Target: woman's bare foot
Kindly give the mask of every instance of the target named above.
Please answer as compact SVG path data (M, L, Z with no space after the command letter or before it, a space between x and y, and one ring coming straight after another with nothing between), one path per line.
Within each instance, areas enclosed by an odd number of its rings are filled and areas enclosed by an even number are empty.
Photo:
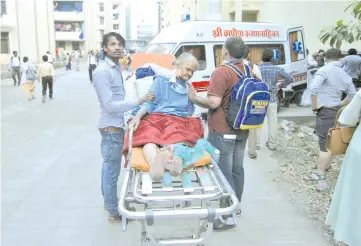
M165 166L168 161L172 156L171 153L168 148L160 148L155 157L154 162L150 167L149 174L153 181L159 182L161 181L165 170Z
M183 159L174 155L174 150L173 146L168 146L168 148L170 152L172 157L171 158L165 165L165 169L166 169L170 172L171 176L175 177L180 175L183 170Z

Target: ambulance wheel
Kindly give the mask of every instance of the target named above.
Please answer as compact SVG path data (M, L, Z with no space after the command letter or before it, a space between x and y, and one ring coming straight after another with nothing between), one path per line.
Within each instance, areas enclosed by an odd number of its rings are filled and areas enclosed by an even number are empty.
M299 92L294 96L294 100L297 106L299 107L301 104L303 92Z

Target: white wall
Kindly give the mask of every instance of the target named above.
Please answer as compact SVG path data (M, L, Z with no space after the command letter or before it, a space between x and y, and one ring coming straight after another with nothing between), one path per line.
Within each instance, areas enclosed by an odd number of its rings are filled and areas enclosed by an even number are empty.
M54 28L53 9L53 5L51 0L34 0L35 4L35 11L36 19L35 17L36 22L34 27L37 32L36 34L37 36L35 40L37 44L37 50L38 54L37 61L41 61L43 55L49 50L55 56L55 32Z
M19 45L17 35L16 20L15 5L15 1L7 1L7 15L2 16L0 21L1 27L1 31L10 33L9 34L9 53L7 54L0 54L0 63L2 68L6 68L13 51L18 51L19 49Z
M342 19L350 20L352 17L350 13L345 13L344 10L348 5L349 1L286 1L268 1L264 1L260 8L259 22L273 22L281 24L285 28L289 28L297 26L303 26L305 30L306 44L311 53L315 52L320 49L325 49L330 48L328 44L323 44L319 41L318 36L321 30L326 27L334 24L337 20ZM342 50L347 50L352 47L354 47L361 50L361 42L350 44L343 43Z
M54 26L52 16L52 0L15 0L11 1L7 1L8 12L12 25L9 30L10 50L10 54L1 55L1 64L8 64L9 58L12 54L12 51L17 50L21 57L27 56L33 62L37 62L41 61L41 56L45 54L47 50L55 54Z
M35 8L34 0L29 0L25 1L18 1L18 6L16 10L18 15L18 24L17 28L19 29L19 43L20 41L19 53L21 57L27 56L30 61L38 61L38 54L39 52L37 42L37 35L35 17ZM45 20L41 23L46 25ZM38 17L40 13L37 13Z

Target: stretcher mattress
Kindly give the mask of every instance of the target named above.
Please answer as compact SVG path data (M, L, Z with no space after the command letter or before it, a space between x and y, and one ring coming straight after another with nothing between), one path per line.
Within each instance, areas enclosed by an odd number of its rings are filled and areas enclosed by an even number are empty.
M147 171L149 171L149 165L144 157L143 152L143 148L141 147L136 147L132 149L132 154L131 158L132 168L134 168L138 170ZM210 154L206 152L206 154L198 161L191 166L195 167L207 165L211 163L211 158Z

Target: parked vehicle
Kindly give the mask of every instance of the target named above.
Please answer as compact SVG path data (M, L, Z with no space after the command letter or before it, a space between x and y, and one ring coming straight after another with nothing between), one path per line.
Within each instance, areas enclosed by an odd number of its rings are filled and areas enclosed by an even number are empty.
M224 41L231 36L239 36L250 46L250 60L254 63L260 63L262 52L265 48L269 48L273 49L275 54L274 61L275 65L281 66L295 77L296 83L291 88L293 91L290 101L294 100L298 101L302 88L302 84L306 84L306 58L303 26L284 30L279 24L263 23L229 22L209 21L187 21L175 26L170 26L158 34L149 44L145 51L147 53L154 53L171 54L177 57L184 52L191 52L198 59L199 65L198 69L194 74L191 81L197 92L202 96L206 96L212 71L218 66L223 64L222 49ZM196 107L195 115L199 115L202 113L207 113L206 109ZM285 97L292 93L288 90Z

